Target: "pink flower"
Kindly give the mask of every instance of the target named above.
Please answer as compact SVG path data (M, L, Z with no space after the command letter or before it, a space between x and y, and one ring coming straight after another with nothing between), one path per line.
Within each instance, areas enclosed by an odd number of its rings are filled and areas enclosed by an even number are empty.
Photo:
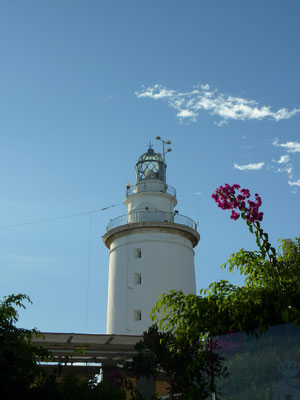
M240 216L240 214L235 212L236 211L232 210L230 218L234 220L237 220Z
M250 197L250 193L249 189L244 188L240 190L240 185L236 184L230 186L227 182L224 186L220 186L211 196L216 202L219 208L224 210L228 209L231 210L231 214L230 219L236 220L240 217L240 213L236 212L235 210L241 211L245 213L245 217L248 222L253 223L257 221L262 221L263 217L263 213L258 211L262 203L260 196L255 192L255 202L249 199ZM246 206L246 199L248 199Z
M263 212L259 212L258 215L258 219L257 217L258 221L262 221L263 217L264 212L263 214Z
M250 193L248 189L241 189L240 192L247 198L249 198L250 197Z
M243 211L245 208L245 201L242 201L239 206L239 210Z

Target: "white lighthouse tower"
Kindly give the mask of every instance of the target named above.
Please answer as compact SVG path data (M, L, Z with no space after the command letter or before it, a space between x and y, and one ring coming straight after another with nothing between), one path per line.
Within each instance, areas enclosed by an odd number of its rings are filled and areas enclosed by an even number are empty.
M128 209L128 213L109 222L103 239L105 244L109 249L109 274L107 320L107 334L141 335L152 323L150 316L151 311L158 299L159 294L166 293L173 289L182 291L186 294L195 292L194 248L198 243L200 236L197 231L195 222L189 218L181 215L174 211L177 202L175 189L166 183L165 151L162 156L151 148L139 158L135 166L136 172L136 185L127 188L126 198L124 202Z

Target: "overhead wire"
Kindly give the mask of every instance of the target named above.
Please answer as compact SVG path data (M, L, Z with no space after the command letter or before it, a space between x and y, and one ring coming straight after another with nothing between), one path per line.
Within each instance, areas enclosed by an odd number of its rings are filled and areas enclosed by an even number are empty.
M0 226L0 229L12 228L17 227L42 223L56 221L66 219L68 219L81 216L90 215L101 212L114 207L121 205L123 203L119 203L110 206L104 207L100 209L83 213L74 214L60 217L55 217L44 219L33 221L22 223L7 225Z
M55 217L43 219L22 223L8 225L0 226L0 229L12 228L30 225L44 223L61 220L73 218L83 216L89 216L89 224L88 245L87 269L87 279L86 296L85 319L85 331L87 334L88 322L88 316L90 288L90 275L91 253L91 245L92 223L92 215L98 213L120 205L123 203L118 203L95 210L87 212L68 215L59 217Z
M89 239L88 252L87 279L86 299L86 310L85 321L85 333L87 333L88 318L89 298L90 278L90 270L91 250L91 241L92 221L92 215L94 214L90 214L89 217Z

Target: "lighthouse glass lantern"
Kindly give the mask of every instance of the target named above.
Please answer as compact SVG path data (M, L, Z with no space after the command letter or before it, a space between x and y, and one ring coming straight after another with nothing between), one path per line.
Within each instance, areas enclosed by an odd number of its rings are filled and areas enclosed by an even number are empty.
M164 182L166 181L165 172L165 164L160 154L154 152L153 148L150 147L146 153L140 156L135 166L136 170L136 178L137 182L148 179L154 179L159 180Z

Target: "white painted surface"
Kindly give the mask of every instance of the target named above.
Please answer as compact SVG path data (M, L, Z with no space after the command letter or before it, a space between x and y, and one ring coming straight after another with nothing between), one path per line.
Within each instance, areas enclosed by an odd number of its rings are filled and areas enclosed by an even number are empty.
M186 294L195 292L194 252L191 242L178 234L162 232L155 228L151 228L147 233L136 233L118 238L112 243L110 251L107 326L107 333L122 334L140 334L152 324L150 313L158 298L159 294L166 293L172 289L182 290ZM141 274L141 284L135 284L135 274ZM141 320L135 320L135 312L140 310L142 314ZM136 258L136 249L141 249L141 258Z
M135 189L136 193L126 198L125 203L128 208L128 214L137 211L152 211L173 212L174 208L177 203L176 197L172 196L169 194L165 193L167 186L165 183L158 181L154 181L150 180L141 182L135 185Z

